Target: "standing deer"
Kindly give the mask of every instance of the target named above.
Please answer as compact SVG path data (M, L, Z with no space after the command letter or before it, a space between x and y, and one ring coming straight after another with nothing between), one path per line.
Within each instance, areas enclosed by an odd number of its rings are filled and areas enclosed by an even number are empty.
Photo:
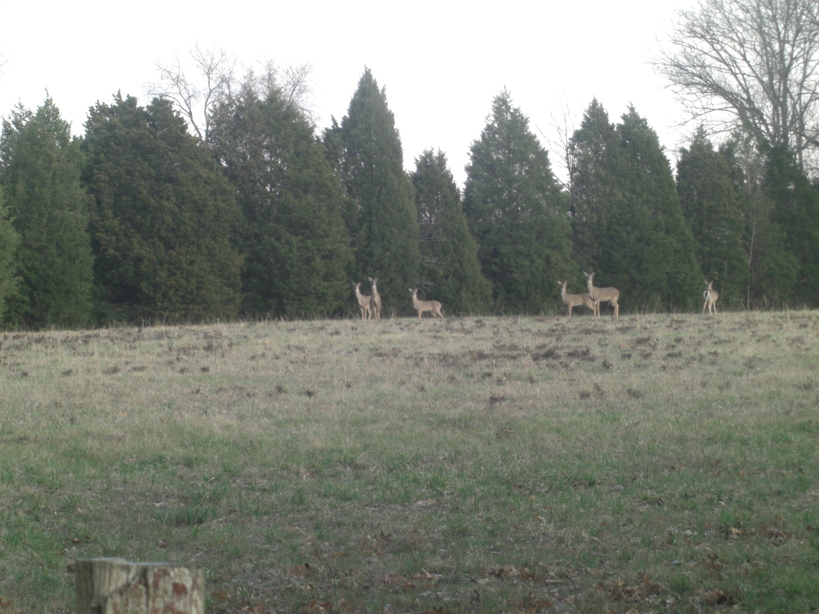
M432 311L433 317L439 317L444 318L442 310L442 306L440 302L432 300L433 301L419 301L417 298L417 288L409 290L411 294L414 307L417 312L419 321L421 320L422 314L425 311Z
M713 280L706 282L706 289L703 293L704 302L703 309L703 315L707 307L709 313L716 314L717 312L716 307L716 303L719 297L718 293L712 289Z
M355 291L355 295L360 309L362 320L368 320L371 316L371 297L360 293L360 282L353 282L353 286Z
M593 285L594 272L590 273L582 272L586 278L590 297L594 302L596 307L595 314L600 317L600 302L609 302L614 308L614 317L619 317L619 306L618 301L620 293L617 289L612 287L606 288L598 288Z
M371 283L372 292L371 305L372 314L375 320L380 320L380 315L382 304L381 298L377 290L377 285L378 278L368 278Z
M557 281L561 289L561 296L562 300L568 307L568 316L571 316L573 307L582 305L592 309L593 313L597 311L595 303L588 293L578 294L570 294L566 293L566 289L567 281Z

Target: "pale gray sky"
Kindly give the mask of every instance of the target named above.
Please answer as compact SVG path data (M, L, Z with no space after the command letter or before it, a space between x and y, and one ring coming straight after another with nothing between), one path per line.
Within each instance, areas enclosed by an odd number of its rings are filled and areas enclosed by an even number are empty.
M344 116L365 65L385 90L403 144L406 169L413 170L415 158L428 148L443 150L457 181L462 185L469 148L484 127L494 97L505 87L537 133L551 133L552 116L562 116L566 104L578 122L594 96L602 103L615 123L631 103L658 133L669 153L680 145L690 130L674 129L683 117L680 106L648 63L677 8L694 6L697 0L588 0L584 2L513 0L489 5L445 0L417 0L409 4L366 0L262 3L240 0L218 4L147 0L132 4L94 1L29 3L0 0L0 23L4 24L0 53L6 61L0 77L0 116L6 117L18 101L34 110L49 93L76 133L81 134L88 108L98 101L108 102L118 90L146 101L145 84L157 81L156 61L168 62L176 55L185 58L193 47L225 49L247 65L266 60L291 64L312 63L312 78L319 129Z

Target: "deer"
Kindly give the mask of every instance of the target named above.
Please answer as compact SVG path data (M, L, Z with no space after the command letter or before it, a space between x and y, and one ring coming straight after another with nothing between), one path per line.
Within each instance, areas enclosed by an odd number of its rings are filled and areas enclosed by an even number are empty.
M372 315L375 320L380 320L380 315L382 304L381 298L377 290L377 284L378 278L372 278L368 277L368 279L371 283L372 292L371 305L371 309Z
M719 297L718 293L712 289L713 280L706 282L706 289L703 293L704 302L703 309L703 315L707 307L710 314L717 314L716 303Z
M408 289L412 296L413 306L417 312L419 321L421 320L423 311L431 311L433 315L433 318L438 317L444 318L441 302L435 301L421 301L417 299L417 294L418 289Z
M371 297L366 295L362 295L360 291L360 286L361 282L353 282L355 294L361 314L362 320L370 319L371 315Z
M613 287L603 288L594 287L593 282L594 272L589 273L583 272L586 278L588 291L591 298L594 302L596 307L595 314L600 317L600 302L609 302L614 308L614 317L619 317L619 306L618 302L620 291Z
M573 307L581 305L592 309L593 313L597 313L597 308L594 301L593 301L588 293L578 294L570 294L566 293L566 289L567 281L559 281L557 282L561 289L561 299L568 308L568 316L570 317L572 314Z

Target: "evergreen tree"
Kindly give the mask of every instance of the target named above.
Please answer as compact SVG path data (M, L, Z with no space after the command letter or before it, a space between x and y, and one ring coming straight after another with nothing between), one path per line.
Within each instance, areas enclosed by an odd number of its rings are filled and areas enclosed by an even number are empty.
M728 163L735 192L738 196L744 223L743 243L748 273L748 281L745 293L745 303L748 308L785 304L792 298L797 277L798 261L788 247L785 234L773 217L774 204L766 186L767 157L759 150L755 139L740 132L735 132L730 139L721 145L719 152Z
M3 321L7 300L16 289L17 281L15 274L16 269L15 262L15 252L20 239L8 217L8 209L5 204L2 186L0 186L0 322Z
M240 233L240 244L245 260L243 287L245 294L244 311L249 314L272 314L291 317L338 313L348 304L350 291L348 280L352 254L341 213L344 201L341 186L324 154L324 147L314 138L311 126L299 110L274 90L263 101L249 88L245 88L239 96L226 102L217 109L211 124L210 143L228 178L235 188L243 217Z
M618 137L615 126L610 122L607 112L595 98L585 113L580 127L570 140L569 149L571 176L571 215L573 239L573 257L583 270L590 271L598 267L601 278L616 273L603 265L609 259L600 251L607 247L602 237L611 222L612 209L611 204L621 200L619 175L624 172Z
M19 106L13 113L10 120L4 121L0 151L2 162L0 173L10 211L11 218L20 238L15 257L20 282L17 293L8 300L6 319L16 325L31 327L57 326L62 327L79 327L87 325L91 315L92 259L88 230L88 198L80 183L82 160L79 142L71 136L69 123L61 118L59 111L50 98L34 113Z
M328 155L334 162L351 204L346 210L345 219L355 252L356 267L355 278L377 277L386 312L409 313L412 309L407 288L413 288L419 283L420 261L417 219L412 184L403 167L403 153L393 114L389 109L385 91L379 88L369 69L363 74L340 126L336 123L325 132L324 140Z
M186 131L185 123L168 101L156 99L146 108L138 106L136 98L117 95L112 105L99 103L90 110L84 146L89 153L84 178L93 198L92 237L96 260L96 275L104 304L109 306L108 317L129 319L141 318L185 321L236 316L239 299L241 258L230 242L238 213L231 187L222 175L209 150Z
M568 202L561 193L551 170L548 155L529 128L528 119L512 103L509 93L504 91L494 99L490 116L480 138L471 145L464 195L464 209L471 229L478 243L479 257L483 272L493 286L493 296L499 309L536 313L557 302L556 280L563 279L575 269L570 257L570 228L568 218Z
M819 190L811 184L800 168L791 152L784 146L773 148L768 152L764 191L772 203L772 220L782 231L786 250L795 262L795 270L788 275L795 282L789 292L780 290L781 295L776 297L797 304L806 304L812 307L819 307Z
M416 171L412 174L419 225L421 257L421 285L427 285L434 289L431 293L444 304L450 313L482 313L491 306L491 288L487 280L481 274L476 241L469 231L458 188L448 167L445 154L427 149L416 161Z
M581 233L592 241L589 251L593 259L584 258L584 264L599 273L594 280L601 285L617 287L621 293L621 303L635 309L691 308L700 300L702 283L695 257L693 239L682 214L669 162L663 152L656 134L632 107L611 135L609 122L602 122L602 109L594 102L573 139L572 149L577 155L574 167L587 176L573 179L573 201L577 205L575 223L590 225ZM598 143L596 147L583 147L582 143ZM593 212L584 218L583 212Z
M743 236L744 224L739 200L734 191L731 169L723 156L714 149L704 130L699 128L688 149L683 149L677 165L677 189L683 214L688 223L694 237L696 254L704 280L717 280L716 286L719 290L721 304L735 304L743 302L747 281L747 261L743 248Z

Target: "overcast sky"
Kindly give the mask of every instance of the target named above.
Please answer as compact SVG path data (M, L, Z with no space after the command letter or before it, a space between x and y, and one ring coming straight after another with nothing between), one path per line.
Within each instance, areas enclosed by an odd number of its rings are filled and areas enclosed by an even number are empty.
M670 157L692 130L675 128L684 117L675 98L648 63L667 33L676 10L696 6L696 0L588 0L584 2L513 0L489 3L418 0L407 4L360 0L199 3L149 0L121 3L94 1L29 3L0 0L0 55L5 62L0 75L0 116L6 117L18 101L34 110L49 94L77 134L81 135L88 108L98 101L109 102L117 91L135 96L146 104L146 84L159 80L155 62L169 63L175 55L185 59L193 47L224 49L247 65L270 59L281 64L310 63L319 129L343 117L365 67L369 67L380 86L384 87L400 133L407 170L414 170L415 158L428 148L444 151L457 182L462 185L470 144L481 136L494 97L506 87L536 134L552 135L553 118L564 118L566 107L578 123L591 100L596 97L616 123L631 103L657 132Z

